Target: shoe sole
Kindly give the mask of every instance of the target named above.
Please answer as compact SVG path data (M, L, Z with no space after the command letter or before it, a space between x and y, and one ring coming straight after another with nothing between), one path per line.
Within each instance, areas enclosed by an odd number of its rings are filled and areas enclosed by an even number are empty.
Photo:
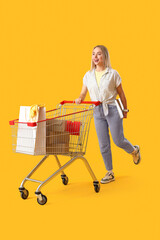
M141 160L140 148L137 144L136 146L138 147L139 154L139 158L137 162L134 162L134 164L138 165L139 164Z
M114 179L116 178L105 181L101 180L100 183L103 184L109 183L116 180Z

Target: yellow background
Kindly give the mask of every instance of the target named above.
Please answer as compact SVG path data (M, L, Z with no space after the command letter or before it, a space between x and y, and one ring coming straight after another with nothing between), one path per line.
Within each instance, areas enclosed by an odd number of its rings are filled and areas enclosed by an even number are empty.
M159 148L159 59L160 49L159 44L160 40L159 33L159 1L138 0L132 1L121 0L111 1L103 0L59 1L37 0L27 1L21 0L10 1L6 0L0 2L0 50L1 108L1 189L1 212L1 239L123 239L160 239L160 233L160 202L159 191L160 187L159 172L160 165ZM48 198L48 203L44 206L38 205L34 192L38 185L34 183L27 183L26 187L30 191L29 199L25 201L21 199L18 189L22 180L38 162L42 158L13 153L11 149L11 131L8 121L17 118L19 114L19 106L24 105L31 105L35 103L45 103L48 109L52 109L62 100L72 100L78 97L81 89L83 76L90 68L92 48L98 44L102 44L108 47L112 67L117 70L122 78L123 87L126 95L130 112L124 122L125 136L134 144L139 144L141 148L142 160L141 164L137 166L133 164L131 157L112 143L113 161L116 181L107 185L101 185L100 193L95 193L92 186L92 180L81 161L77 161L66 170L69 180L69 186L63 186L59 175L41 190ZM106 174L99 148L93 121L92 120L86 157L99 180ZM51 156L42 169L35 175L43 179L51 174L57 167L55 162ZM62 163L69 159L62 158ZM90 100L88 94L86 99Z

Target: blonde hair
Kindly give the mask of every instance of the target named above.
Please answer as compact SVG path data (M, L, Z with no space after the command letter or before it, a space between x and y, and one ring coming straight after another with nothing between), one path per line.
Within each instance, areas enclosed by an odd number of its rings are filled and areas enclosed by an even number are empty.
M104 45L98 45L93 48L92 52L93 54L93 50L98 47L100 48L103 54L105 67L106 69L107 67L111 68L110 58L108 50ZM93 61L91 59L91 70L94 69L95 69L95 65Z

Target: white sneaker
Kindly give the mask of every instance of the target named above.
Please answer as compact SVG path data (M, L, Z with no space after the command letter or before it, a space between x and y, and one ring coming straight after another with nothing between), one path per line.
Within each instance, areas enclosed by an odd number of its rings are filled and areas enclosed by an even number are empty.
M133 157L133 161L135 165L136 163L136 165L140 163L141 158L140 151L140 147L137 145L134 146L135 150L131 153Z
M108 183L115 180L114 175L114 173L112 172L107 172L107 173L104 178L101 179L101 183L103 184Z

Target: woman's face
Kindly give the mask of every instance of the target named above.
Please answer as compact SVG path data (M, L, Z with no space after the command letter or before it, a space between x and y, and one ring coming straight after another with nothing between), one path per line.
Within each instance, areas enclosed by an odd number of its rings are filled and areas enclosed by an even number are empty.
M102 50L98 47L97 47L93 50L92 55L92 60L96 66L99 65L99 66L103 66L104 64L104 56Z

